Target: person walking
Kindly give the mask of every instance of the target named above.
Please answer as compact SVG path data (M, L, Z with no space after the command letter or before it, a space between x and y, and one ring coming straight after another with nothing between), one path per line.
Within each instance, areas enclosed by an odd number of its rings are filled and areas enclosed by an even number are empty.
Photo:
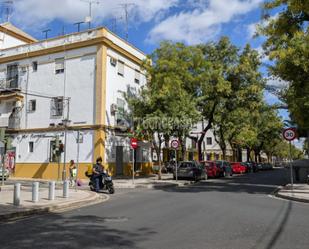
M77 170L74 160L70 160L69 170L70 174L70 183L72 187L76 184L76 178Z

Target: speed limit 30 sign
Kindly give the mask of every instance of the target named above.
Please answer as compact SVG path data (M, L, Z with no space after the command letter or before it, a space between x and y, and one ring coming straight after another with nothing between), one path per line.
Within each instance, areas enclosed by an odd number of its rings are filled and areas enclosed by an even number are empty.
M179 141L177 140L172 140L171 143L171 147L175 149L177 149L179 146Z
M297 137L296 133L296 129L294 128L286 128L288 129L284 129L283 134L284 139L288 141L292 141Z

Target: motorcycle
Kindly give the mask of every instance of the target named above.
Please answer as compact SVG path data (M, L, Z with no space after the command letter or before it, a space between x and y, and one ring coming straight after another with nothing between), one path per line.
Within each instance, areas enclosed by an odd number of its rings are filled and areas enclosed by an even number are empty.
M100 175L101 177L100 186L100 190L108 190L109 194L114 194L115 191L114 186L112 181L112 177L106 172L105 172ZM95 182L91 174L90 176L86 171L86 176L90 178L89 185L91 191L95 191Z

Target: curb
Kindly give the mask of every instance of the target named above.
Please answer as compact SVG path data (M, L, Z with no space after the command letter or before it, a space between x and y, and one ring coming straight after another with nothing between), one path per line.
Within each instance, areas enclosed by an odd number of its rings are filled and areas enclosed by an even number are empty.
M270 195L278 198L287 200L299 202L304 203L309 203L309 200L308 199L304 199L296 197L289 196L278 193L284 188L284 186L280 186L274 190Z
M182 183L176 182L174 183L167 183L161 184L163 183L155 184L138 184L132 185L134 184L127 185L123 184L118 185L114 185L116 189L143 189L141 188L148 189L161 189L177 187L183 187L193 185L199 182L186 182Z
M278 193L277 192L275 196L279 198L293 201L304 203L309 203L309 200L308 199L304 199L290 196L283 195Z
M23 218L33 215L40 215L50 213L59 213L65 211L74 209L93 205L99 203L108 201L110 197L109 196L105 194L101 194L93 193L91 197L89 198L85 198L81 200L73 201L42 207L23 209L25 210L18 211L11 213L0 215L0 223Z

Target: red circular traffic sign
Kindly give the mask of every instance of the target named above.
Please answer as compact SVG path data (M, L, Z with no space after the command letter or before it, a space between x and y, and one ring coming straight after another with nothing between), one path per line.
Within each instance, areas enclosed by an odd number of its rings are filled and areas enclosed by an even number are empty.
M136 138L131 138L130 144L131 142L131 146L133 149L137 149L138 147L138 139Z
M172 140L171 143L171 147L175 149L177 149L179 146L179 141L177 140Z
M294 128L286 128L288 129L284 129L283 134L284 139L288 141L293 141L296 137L296 129Z

